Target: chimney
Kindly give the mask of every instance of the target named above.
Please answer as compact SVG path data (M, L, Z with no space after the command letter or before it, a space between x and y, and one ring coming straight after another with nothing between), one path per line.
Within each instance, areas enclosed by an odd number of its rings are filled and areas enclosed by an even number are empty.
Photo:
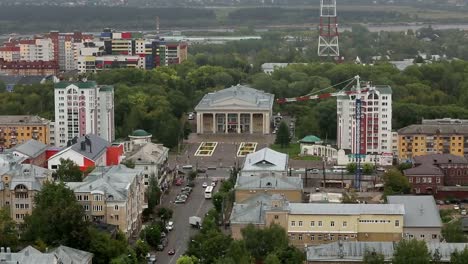
M81 147L81 149L80 147L81 151L85 151L86 149L86 143L87 142L83 141L80 143Z
M5 248L4 247L0 247L0 253L5 253Z
M6 253L11 253L11 248L9 247L6 248Z

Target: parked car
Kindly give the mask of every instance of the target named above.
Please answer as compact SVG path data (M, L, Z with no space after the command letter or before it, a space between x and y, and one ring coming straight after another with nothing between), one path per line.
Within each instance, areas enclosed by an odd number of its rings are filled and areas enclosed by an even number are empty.
M467 211L468 210L464 209L461 211L461 215L467 215Z
M172 231L174 228L174 222L173 221L169 221L166 225L166 229L169 231Z
M162 244L158 244L157 249L156 247L157 251L163 251L164 249L164 245Z
M444 205L445 204L444 201L440 200L437 200L437 204L440 205Z
M211 184L211 186L215 187L216 186L216 182L212 181Z
M456 204L453 206L454 210L459 210L460 208L458 204Z
M167 234L165 232L161 232L161 238L166 238Z
M202 185L203 188L206 188L207 187L207 183L205 181Z
M196 115L192 112L191 111L188 115L188 120L194 120L195 116Z
M319 169L312 169L311 172L313 174L319 174L320 170L319 172Z
M202 168L198 168L197 171L199 173L206 173L206 169Z
M182 185L183 183L183 179L181 178L179 178L177 179L175 184L178 186Z
M175 249L174 248L169 250L168 251L168 255L174 255L175 253Z

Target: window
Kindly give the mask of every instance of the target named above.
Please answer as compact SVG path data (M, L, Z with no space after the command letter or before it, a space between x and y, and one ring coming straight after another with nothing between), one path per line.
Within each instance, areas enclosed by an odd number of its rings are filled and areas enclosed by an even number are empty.
M314 235L310 235L310 240L313 241L315 240L315 236Z
M118 221L119 219L119 215L115 215L115 220Z
M279 219L279 216L278 215L274 215L274 219Z
M428 183L432 183L432 178L430 177L428 177L427 180Z
M322 225L322 221L318 221L318 226L321 227Z
M114 208L114 210L118 211L119 210L119 206L117 205L115 205Z
M424 236L426 235L422 234L421 233L420 238L424 239L426 237Z
M331 227L334 227L335 226L335 222L333 221L331 221L330 224Z
M302 240L303 238L302 234L299 234L298 236L298 240Z
M303 226L303 221L299 221L298 224L298 226L301 226L299 227Z
M411 184L413 182L413 178L411 177L409 177L408 180Z
M295 226L295 221L291 221L291 226Z
M415 177L416 179L416 183L420 183L420 177Z
M83 198L84 201L88 201L89 197L88 199L88 195L84 195Z
M311 221L310 224L311 227L314 227L315 225L315 221Z
M395 227L399 227L400 225L400 224L399 220L395 220Z
M432 239L437 239L438 237L438 235L436 234L432 234Z
M347 221L343 221L343 222L342 226L345 227L347 227Z
M290 237L291 240L295 240L295 234L291 234Z
M323 236L322 235L318 235L318 240L322 240Z
M94 201L102 201L102 195L96 194L98 195L94 195Z
M85 211L89 211L89 205L83 205L83 207Z

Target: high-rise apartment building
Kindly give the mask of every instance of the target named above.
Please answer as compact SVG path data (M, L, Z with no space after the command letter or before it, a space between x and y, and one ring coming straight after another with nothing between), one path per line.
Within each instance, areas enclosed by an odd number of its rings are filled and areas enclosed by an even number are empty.
M362 93L358 95L349 95L337 97L337 144L339 149L351 150L351 153L370 154L387 154L392 152L392 90L390 86L368 86L362 88ZM356 99L360 99L361 110L360 131L360 149L356 145L357 140L356 121Z
M49 127L50 121L46 119L42 118L38 116L16 115L4 115L0 117L0 150L7 148L11 148L23 143L31 139L39 141L47 145L49 144Z
M415 124L402 128L398 132L398 156L399 160L411 160L415 157L430 154L452 154L458 156L468 155L468 120L444 118L445 119L422 120L422 124Z
M87 134L94 134L99 136L110 142L115 139L114 110L114 90L112 86L98 86L93 80L73 83L65 82L60 82L55 85L55 146L66 146L68 141L76 137L81 137Z

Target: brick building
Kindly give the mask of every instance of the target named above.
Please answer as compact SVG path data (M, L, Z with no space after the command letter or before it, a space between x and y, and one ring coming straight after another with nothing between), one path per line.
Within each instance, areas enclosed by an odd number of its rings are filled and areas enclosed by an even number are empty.
M465 157L449 154L431 154L433 155L419 156L414 158L414 165L427 164L431 164L439 168L443 171L444 175L444 182L443 180L445 186L468 185L468 161Z

